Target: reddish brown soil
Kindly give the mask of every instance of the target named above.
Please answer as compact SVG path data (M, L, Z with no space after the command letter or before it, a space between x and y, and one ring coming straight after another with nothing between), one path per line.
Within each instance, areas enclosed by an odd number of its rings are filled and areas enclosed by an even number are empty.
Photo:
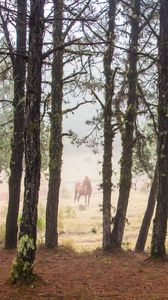
M54 250L39 249L37 252L35 267L35 271L40 277L30 286L18 286L9 284L8 279L12 261L15 255L15 251L0 250L0 300L37 300L104 300L134 300L150 300L154 299L163 300L168 299L168 261L154 261L147 260L147 256L129 252L106 255L102 255L99 250L90 254L77 254L69 250L62 249L58 251Z

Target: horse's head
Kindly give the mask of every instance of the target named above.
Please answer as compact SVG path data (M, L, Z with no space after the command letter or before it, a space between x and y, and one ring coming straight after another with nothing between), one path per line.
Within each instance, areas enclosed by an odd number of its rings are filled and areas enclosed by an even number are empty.
M84 180L82 184L82 186L85 192L85 194L91 194L92 192L91 179L90 181L89 177L85 176Z
M90 180L86 175L83 182L83 185L87 185L90 184Z

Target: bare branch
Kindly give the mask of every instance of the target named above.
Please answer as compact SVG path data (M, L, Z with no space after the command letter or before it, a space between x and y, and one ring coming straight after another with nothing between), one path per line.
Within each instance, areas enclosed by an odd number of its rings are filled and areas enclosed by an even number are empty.
M101 106L103 110L104 109L104 105L94 90L92 89L91 91L94 96Z
M75 113L73 112L81 106L89 103L93 104L93 101L86 101L84 102L78 103L77 105L71 108L69 108L65 110L63 110L62 114L64 115L71 112L73 114Z

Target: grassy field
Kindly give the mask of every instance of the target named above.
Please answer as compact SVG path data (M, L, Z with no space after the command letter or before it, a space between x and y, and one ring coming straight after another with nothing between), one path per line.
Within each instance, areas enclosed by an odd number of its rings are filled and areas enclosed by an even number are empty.
M93 191L89 207L85 208L84 203L84 198L80 198L80 203L74 202L73 186L72 184L66 185L64 184L61 188L59 214L59 243L75 249L79 251L92 250L98 247L101 247L102 237L102 214L101 210L102 198L102 192L98 190L96 183L93 187ZM147 199L149 190L140 188L142 189L132 190L127 214L128 222L125 227L124 243L123 247L127 249L134 249L135 244L140 226L146 206ZM45 210L47 190L47 186L45 182L41 186L40 193L38 227L38 243L44 243L45 214ZM3 241L5 228L5 222L7 207L7 201L8 197L7 190L7 183L0 185L0 244L3 245ZM112 192L112 206L116 207L118 192ZM146 247L150 246L150 236Z

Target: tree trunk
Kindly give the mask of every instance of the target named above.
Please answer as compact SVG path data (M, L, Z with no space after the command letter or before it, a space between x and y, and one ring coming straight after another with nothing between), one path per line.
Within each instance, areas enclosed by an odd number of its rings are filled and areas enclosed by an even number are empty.
M62 152L63 145L62 144L62 112L63 90L63 51L61 50L54 53L53 59L52 72L52 98L51 123L50 143L49 154L50 158L49 169L49 187L47 200L46 219L46 230L45 243L47 248L53 248L58 245L58 235L57 222L58 216L59 194L61 178ZM63 22L63 0L54 0L54 24L53 33L54 47L57 47L61 45L63 40L62 32Z
M20 197L20 193L22 173L22 162L24 147L24 106L25 84L26 65L26 61L24 57L26 50L26 24L27 2L22 0L23 1L17 1L17 19L16 30L17 40L16 51L18 55L12 60L13 64L14 90L14 99L13 103L14 109L14 127L13 132L12 151L10 163L9 191L9 199L7 215L6 223L5 244L5 248L8 249L16 248L17 244L17 236L18 228L17 224L19 207Z
M157 191L157 168L156 166L155 171L154 177L151 188L149 196L146 210L139 233L135 248L136 251L144 251L145 246L151 221L154 211L156 201Z
M29 2L31 6L30 21L29 46L28 67L27 90L26 96L25 115L25 163L26 167L25 174L25 185L23 209L20 230L17 256L16 261L13 265L11 276L11 280L14 282L18 281L29 282L33 279L33 269L36 250L36 235L37 213L38 196L40 181L40 165L41 161L40 150L40 113L41 91L41 78L42 56L42 50L44 22L44 0L33 0Z
M104 114L104 144L103 167L102 171L103 175L103 250L109 250L110 243L111 227L111 189L112 185L111 181L112 173L112 144L113 140L112 121L112 102L114 91L114 78L115 72L112 70L111 65L113 59L114 47L113 42L114 44L115 13L116 15L116 1L109 1L108 24L107 39L108 44L107 49L104 54L104 62L105 86L105 102L103 114Z
M160 257L165 255L165 244L167 228L168 202L168 119L167 115L168 109L168 29L168 2L165 0L160 0L160 27L159 50L159 93L158 116L158 182L157 201L155 218L153 224L153 230L151 250L151 257L155 258Z
M132 170L134 139L134 125L136 116L137 104L137 63L138 57L137 50L138 46L139 30L140 1L141 0L135 0L131 18L131 26L129 60L128 83L128 97L127 110L125 118L125 128L124 132L122 136L122 147L123 149L121 159L120 182L119 191L119 195L116 215L114 221L114 225L111 236L111 248L121 248L123 238L125 223L127 209L132 179Z

